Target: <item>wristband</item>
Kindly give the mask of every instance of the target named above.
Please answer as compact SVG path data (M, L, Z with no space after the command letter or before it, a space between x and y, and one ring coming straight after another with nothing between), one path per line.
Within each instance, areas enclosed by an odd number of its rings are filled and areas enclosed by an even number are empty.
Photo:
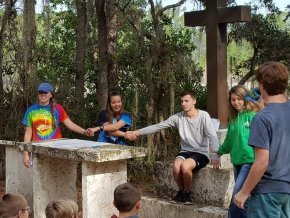
M104 126L103 124L100 126L99 127L102 132L104 130Z

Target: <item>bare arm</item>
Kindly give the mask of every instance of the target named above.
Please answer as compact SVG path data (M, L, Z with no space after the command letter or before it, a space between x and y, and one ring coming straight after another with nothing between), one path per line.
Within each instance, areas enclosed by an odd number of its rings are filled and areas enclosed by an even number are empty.
M108 133L116 137L125 137L126 133L127 132L125 132L119 130L112 132L110 132Z
M234 201L237 206L241 208L244 208L244 204L250 194L250 193L255 187L258 183L264 174L268 166L269 162L269 152L268 150L256 147L255 150L255 160L253 165L252 166L248 176L242 188L235 196Z
M26 143L30 142L32 138L32 128L27 126L25 127L24 142ZM28 151L24 151L23 154L23 163L28 169L30 166L30 160Z
M72 131L78 133L82 135L85 135L86 134L86 130L83 128L79 126L73 122L68 118L63 121L65 122L63 122L66 127Z
M108 124L104 125L102 130L110 132L114 132L118 130L126 125L125 121L121 120L113 124ZM90 129L94 132L100 131L101 129L101 127L97 126L99 127L92 128ZM124 134L121 136L124 137Z

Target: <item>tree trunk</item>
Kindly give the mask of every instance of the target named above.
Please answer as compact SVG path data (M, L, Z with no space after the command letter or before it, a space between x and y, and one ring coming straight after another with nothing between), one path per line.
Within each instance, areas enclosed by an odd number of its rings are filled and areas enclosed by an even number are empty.
M254 75L254 71L252 70L250 70L246 75L242 77L242 78L238 83L238 85L243 85Z
M4 126L6 122L5 116L4 103L4 93L3 74L3 48L5 37L5 33L8 21L12 11L12 7L14 6L16 0L15 1L11 0L6 0L5 5L5 10L1 20L0 40L0 118L1 116L0 123L0 138L2 138L4 134L5 129Z
M86 0L76 0L77 19L76 38L76 54L75 58L76 70L75 91L76 110L79 114L80 113L83 107L84 97L85 87L84 83L85 77L85 56L86 50L87 28L87 21L86 4Z
M34 54L36 43L36 34L35 13L35 5L36 1L34 0L24 0L24 17L23 36L24 44L23 49L24 47L23 53L24 63L22 75L22 82L23 86L24 96L28 96L29 92L32 90L32 86L35 86L34 82L29 80L29 78L33 78L30 76L33 75L36 71L36 67L34 59Z
M12 7L14 6L16 0L6 0L5 5L5 10L1 20L0 41L0 137L1 139L5 139L5 128L6 120L4 103L4 94L3 73L3 47L5 39L5 33L10 16L12 11ZM0 150L0 179L3 180L5 176L5 148L1 147Z
M44 16L45 28L46 42L46 58L49 58L50 54L50 49L51 33L51 10L50 5L49 3L45 1L43 7Z
M100 109L104 109L106 108L106 104L108 92L108 52L107 29L106 25L105 4L105 0L96 0L95 2L97 18L98 20L98 48L99 52L98 65L97 82L96 84L97 94L97 98L99 106Z
M115 1L113 0L107 0L106 3L106 18L107 30L108 50L108 86L109 88L113 88L118 87L117 68L117 64L114 57L116 52L117 44L117 24L116 7L114 6L112 1Z

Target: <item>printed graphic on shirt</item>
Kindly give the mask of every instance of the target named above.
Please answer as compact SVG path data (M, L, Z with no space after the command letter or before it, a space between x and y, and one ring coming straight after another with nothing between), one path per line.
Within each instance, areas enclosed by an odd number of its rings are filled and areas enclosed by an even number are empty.
M32 128L33 138L34 141L42 140L46 140L59 138L63 137L61 135L59 123L64 121L67 117L67 115L63 108L60 105L56 104L54 106L54 118L52 115L50 111L50 106L41 106L37 104L32 106L27 110L25 115L23 121L22 120L23 125L28 126Z
M251 122L247 121L244 123L246 128L250 128L250 123Z

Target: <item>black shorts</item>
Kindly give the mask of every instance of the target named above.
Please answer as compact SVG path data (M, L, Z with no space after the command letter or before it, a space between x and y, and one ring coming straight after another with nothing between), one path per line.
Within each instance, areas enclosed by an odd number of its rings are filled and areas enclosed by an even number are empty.
M179 152L176 156L175 158L180 158L184 160L190 158L192 158L196 163L196 168L195 166L194 171L198 170L205 167L209 162L209 160L207 156L196 152Z

